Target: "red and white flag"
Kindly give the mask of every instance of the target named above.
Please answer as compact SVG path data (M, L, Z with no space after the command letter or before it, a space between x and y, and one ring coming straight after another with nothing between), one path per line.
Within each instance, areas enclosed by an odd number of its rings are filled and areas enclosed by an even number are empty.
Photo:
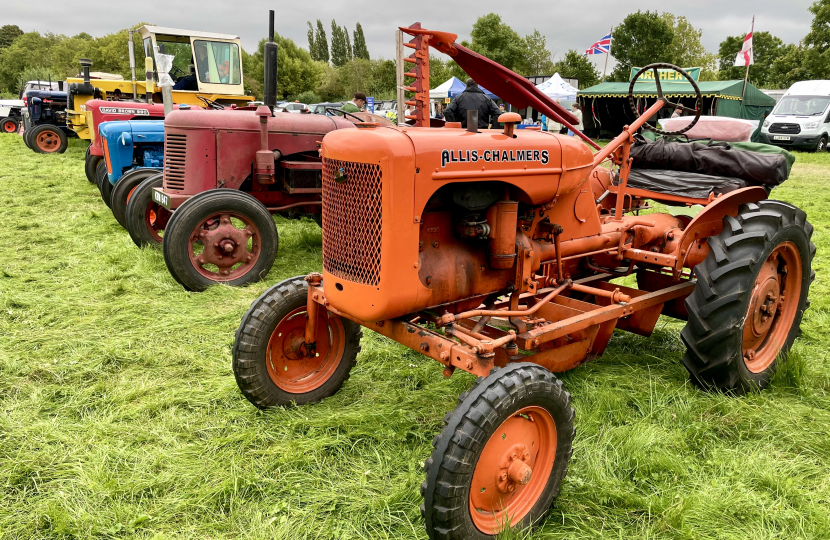
M750 31L746 34L741 51L736 56L734 66L748 66L754 64L754 60L752 40L754 28L754 16L753 19Z

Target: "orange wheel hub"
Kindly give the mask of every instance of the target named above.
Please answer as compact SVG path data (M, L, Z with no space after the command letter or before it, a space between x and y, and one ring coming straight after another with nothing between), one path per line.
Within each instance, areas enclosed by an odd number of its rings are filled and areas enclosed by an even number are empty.
M57 133L51 130L44 130L39 133L36 138L36 143L39 149L44 152L49 153L57 151L60 145L60 139Z
M519 410L499 426L486 444L477 462L470 487L469 508L473 522L483 534L495 534L508 523L515 525L527 515L541 496L548 482L556 456L557 436L555 423L549 412L542 407L530 406Z
M272 381L282 390L292 393L307 393L320 387L333 375L339 365L345 351L345 331L342 321L337 317L330 318L325 310L319 310L317 321L317 339L316 348L309 350L304 341L307 319L306 306L295 309L280 321L270 337L266 353L267 370Z
M6 133L11 133L15 132L15 127L13 123L9 122L5 122L3 125L3 128Z
M754 373L759 373L767 369L774 361L785 343L794 322L800 297L802 276L802 268L798 250L792 242L784 242L777 247L764 262L754 283L744 325L742 344L743 359L748 369Z

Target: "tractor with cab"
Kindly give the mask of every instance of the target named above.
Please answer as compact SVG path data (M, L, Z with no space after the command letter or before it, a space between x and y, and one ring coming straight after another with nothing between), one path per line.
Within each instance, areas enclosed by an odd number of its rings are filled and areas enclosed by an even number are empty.
M428 536L435 540L494 538L503 528L532 526L546 515L566 475L575 437L574 412L569 394L555 375L601 356L616 328L649 337L661 315L687 321L680 335L687 349L682 361L695 385L739 394L764 388L796 340L807 303L815 251L805 213L789 203L767 199L769 184L710 175L707 190L684 190L684 172L671 186L651 181L632 167L635 136L663 107L676 108L663 91L657 69L674 69L701 94L693 80L680 68L663 64L647 65L639 74L653 72L659 99L644 111L633 122L603 148L574 128L576 118L517 74L458 44L456 34L425 30L418 24L400 30L411 36L409 63L415 126L383 127L369 123L328 133L322 141L323 271L285 280L266 291L243 316L232 349L234 374L244 396L259 409L315 402L335 393L347 378L359 352L362 328L370 329L439 362L447 378L460 369L479 377L446 418L425 465L421 510ZM472 110L467 129L451 123L431 128L429 114L429 46L449 56L476 81L519 109L529 106L574 131L575 137L515 128L522 118L513 112L498 117L504 128L479 130ZM701 205L694 217L642 211L648 199L672 206ZM715 156L727 150L694 149ZM700 106L686 111L700 119ZM729 154L733 160L758 158Z

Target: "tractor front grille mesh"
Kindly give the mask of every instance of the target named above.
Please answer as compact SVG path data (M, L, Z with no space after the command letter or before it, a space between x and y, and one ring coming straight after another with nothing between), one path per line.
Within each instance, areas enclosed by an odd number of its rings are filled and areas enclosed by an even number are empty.
M352 282L376 286L380 281L382 229L382 173L380 165L374 164L324 159L322 176L323 222L323 265L325 270L331 274Z
M165 190L171 190L180 191L184 190L185 180L186 150L186 134L173 134L169 133L165 135L165 144L164 167L163 186Z

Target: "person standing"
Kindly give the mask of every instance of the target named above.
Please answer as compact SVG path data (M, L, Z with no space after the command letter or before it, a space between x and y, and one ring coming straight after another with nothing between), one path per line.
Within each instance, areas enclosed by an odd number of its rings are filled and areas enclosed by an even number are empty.
M346 112L360 112L365 105L366 101L366 97L364 93L360 92L356 92L353 97L353 99L342 106L341 109Z
M474 110L478 110L478 129L486 129L491 125L491 120L495 123L500 113L499 109L493 101L481 90L476 82L472 79L468 79L466 83L466 87L464 91L453 99L449 106L444 110L444 119L448 122L460 122L463 128L467 128L467 111Z
M584 130L583 121L583 115L581 107L577 102L572 105L572 114L578 119L578 123L572 127L580 131ZM574 136L574 132L568 128L568 136Z
M498 105L499 113L500 114L493 119L492 120L492 129L503 129L504 126L498 120L498 116L499 116L505 112L505 105L502 103Z

